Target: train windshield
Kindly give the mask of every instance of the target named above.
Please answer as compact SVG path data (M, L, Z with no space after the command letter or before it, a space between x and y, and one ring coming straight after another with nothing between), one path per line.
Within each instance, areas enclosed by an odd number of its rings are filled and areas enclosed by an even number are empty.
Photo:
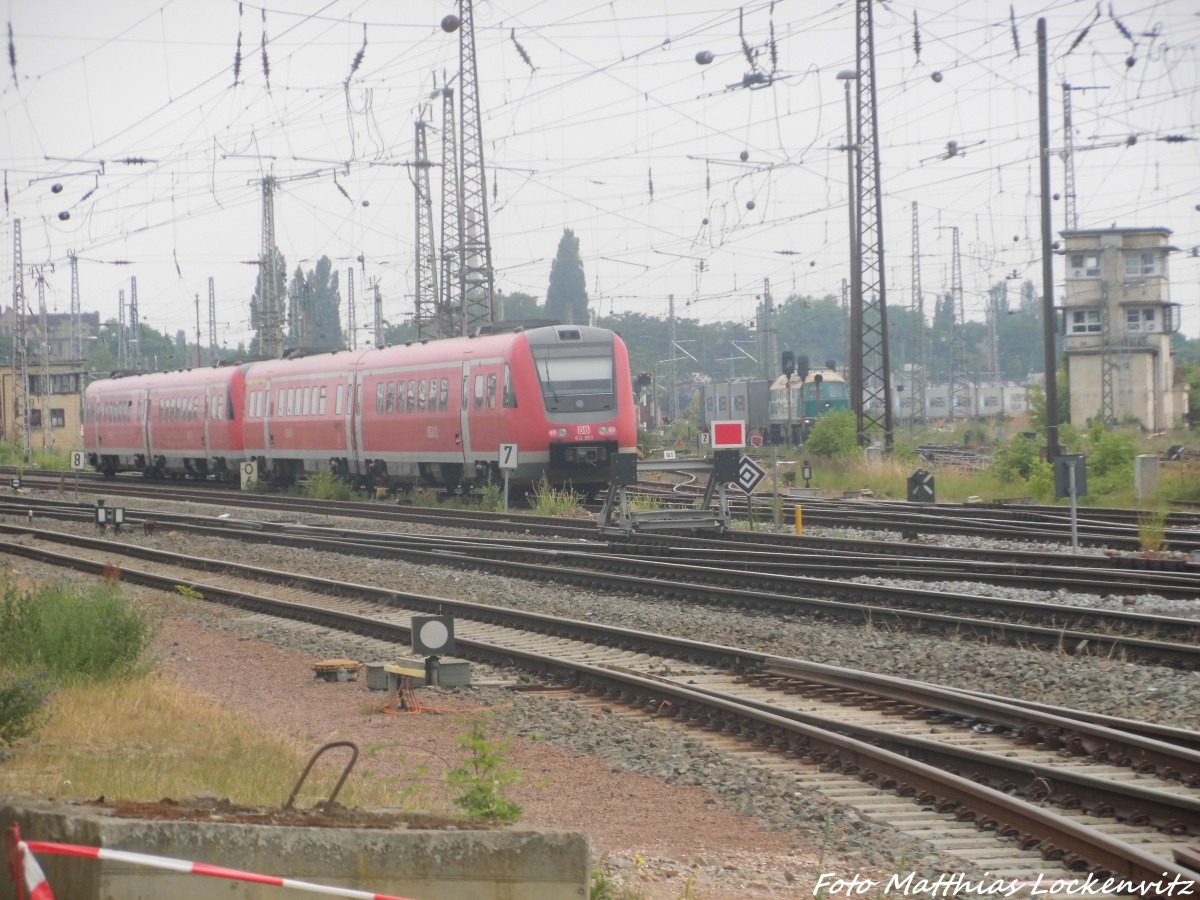
M537 370L546 395L567 396L613 394L613 356L539 356L536 360Z

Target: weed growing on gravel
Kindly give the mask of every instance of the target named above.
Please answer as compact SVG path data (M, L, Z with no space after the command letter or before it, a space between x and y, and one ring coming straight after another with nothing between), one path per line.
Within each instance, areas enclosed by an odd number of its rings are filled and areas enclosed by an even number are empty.
M1166 539L1165 535L1167 512L1163 509L1149 510L1140 515L1138 526L1139 541L1143 550L1150 552L1162 551L1166 545Z
M520 775L506 765L506 745L489 742L481 719L472 720L470 731L458 739L458 743L468 751L468 756L461 764L445 774L448 784L460 791L452 800L471 820L501 823L517 822L522 813L521 807L504 793L506 788L520 781Z
M483 485L481 491L481 497L479 505L482 510L495 512L503 510L504 504L504 494L503 485L490 482Z
M577 511L580 503L580 495L568 488L555 489L544 476L534 487L532 508L536 514L546 516L553 516L573 514Z
M331 472L319 472L311 475L304 481L303 486L304 495L310 499L340 501L348 501L354 499L354 493L349 484L344 481Z

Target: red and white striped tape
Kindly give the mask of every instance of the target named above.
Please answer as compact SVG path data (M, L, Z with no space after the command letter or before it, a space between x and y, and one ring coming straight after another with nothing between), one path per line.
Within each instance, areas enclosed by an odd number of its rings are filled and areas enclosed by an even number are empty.
M41 870L28 852L79 857L123 862L172 871L305 890L312 892L362 900L409 900L401 897L307 882L216 866L203 863L105 848L30 840L19 842L18 846L26 851L25 860L32 861L39 875ZM47 886L43 894L31 891L31 900L54 900Z
M16 846L19 857L26 894L22 894L18 884L18 897L27 896L29 900L54 900L53 894L44 874L32 853L24 842L18 841Z

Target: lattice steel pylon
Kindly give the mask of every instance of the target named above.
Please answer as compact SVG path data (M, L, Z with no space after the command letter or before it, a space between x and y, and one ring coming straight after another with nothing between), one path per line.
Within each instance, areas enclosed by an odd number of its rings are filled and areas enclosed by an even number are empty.
M284 343L282 299L279 292L275 269L276 258L273 198L276 182L274 176L266 176L261 180L262 194L262 226L260 259L259 332L259 352L269 358L282 357Z
M916 324L916 346L910 374L910 395L909 399L910 411L910 428L919 423L923 425L925 421L927 378L927 341L925 335L925 319L920 258L920 241L918 203L914 200L911 205L912 209L912 293L911 308Z
M1064 147L1061 155L1063 161L1065 226L1067 230L1078 230L1078 221L1073 154L1073 134L1071 100L1072 86L1068 83L1063 83L1064 130Z
M460 132L461 176L460 213L462 221L461 272L465 331L470 334L494 321L494 276L488 219L487 198L481 119L482 119L473 24L473 0L459 0L460 20Z
M81 366L84 359L83 342L81 323L81 305L78 274L78 258L74 252L70 251L68 255L70 267L70 359L79 361Z
M419 118L414 124L415 138L415 160L411 169L415 195L415 305L414 320L418 340L438 339L447 335L441 333L439 316L438 263L434 236L433 209L429 175L430 163L427 150L426 123Z
M1101 400L1100 419L1106 428L1117 424L1115 396L1115 382L1118 363L1111 339L1112 327L1109 303L1109 291L1107 282L1101 282L1101 320L1102 336L1101 359Z
M136 275L130 279L129 325L130 331L130 336L127 342L133 346L130 352L130 365L136 371L140 371L142 367L141 334L140 321L138 306Z
M893 418L888 340L887 311L879 153L872 0L857 0L857 143L858 147L857 196L858 265L861 273L860 290L854 292L851 301L859 305L862 315L852 315L860 333L850 337L861 349L860 371L852 374L859 444L869 444L872 435L882 433L885 449L890 450L893 444Z
M959 230L957 226L948 226L952 233L953 242L952 251L951 295L953 317L951 338L950 369L950 406L949 413L951 418L969 417L970 392L969 378L967 370L965 333L965 307L959 237Z
M22 236L20 219L13 219L13 288L14 340L12 357L13 369L13 416L10 433L14 445L20 443L23 459L28 459L30 452L30 434L28 386L28 363L26 321L27 313L24 285Z
M354 287L354 272L353 267L348 267L347 272L347 327L349 335L349 349L354 351L357 347L357 329Z
M218 358L217 326L215 296L215 282L213 277L208 277L208 339L211 361L215 362Z
M465 307L463 271L463 222L460 209L461 173L459 164L457 119L454 102L455 91L447 85L440 90L442 102L442 140L441 273L438 317L442 334L447 337L465 334Z
M119 288L118 297L117 360L119 369L123 371L128 368L128 329L126 317L125 291Z

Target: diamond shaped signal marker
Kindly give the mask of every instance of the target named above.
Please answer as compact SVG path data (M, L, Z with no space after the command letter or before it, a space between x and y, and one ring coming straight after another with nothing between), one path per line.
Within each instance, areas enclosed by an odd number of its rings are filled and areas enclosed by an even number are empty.
M754 460L747 456L742 456L739 462L737 483L740 489L748 496L763 479L766 473Z

